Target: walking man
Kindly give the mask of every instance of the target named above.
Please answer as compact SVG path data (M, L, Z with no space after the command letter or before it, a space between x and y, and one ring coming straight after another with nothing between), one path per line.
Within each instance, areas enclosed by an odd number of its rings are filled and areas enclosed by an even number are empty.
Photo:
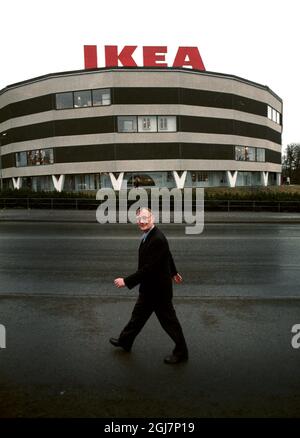
M116 278L114 281L115 286L119 288L127 286L130 289L139 284L139 295L132 313L131 319L122 331L119 338L111 338L110 343L116 347L120 347L129 352L136 337L154 311L162 327L176 344L172 354L164 358L164 362L168 364L176 364L188 360L188 350L180 323L177 318L172 302L173 291L172 288L172 279L177 283L182 283L182 276L178 273L165 236L154 223L154 217L150 209L146 208L142 208L137 211L137 225L143 233L141 243L139 249L138 270L133 274L125 278Z

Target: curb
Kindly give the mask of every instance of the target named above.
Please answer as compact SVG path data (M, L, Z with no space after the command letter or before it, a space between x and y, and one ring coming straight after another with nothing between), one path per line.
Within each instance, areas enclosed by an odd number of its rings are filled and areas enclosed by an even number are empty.
M215 224L269 224L300 224L300 218L298 219L271 219L247 220L231 219L217 220L205 219L204 223ZM98 224L97 220L79 219L67 219L55 218L51 219L31 218L0 218L0 222L25 222L32 223L30 222L49 223L85 223ZM187 225L191 225L183 222L182 224L174 224L172 223L168 224L164 224L158 223L158 225L180 225L184 226ZM130 225L129 224L120 224L123 225Z

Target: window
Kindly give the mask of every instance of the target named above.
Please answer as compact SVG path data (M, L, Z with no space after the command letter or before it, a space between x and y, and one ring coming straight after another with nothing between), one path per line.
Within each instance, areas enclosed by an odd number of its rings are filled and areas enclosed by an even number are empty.
M159 130L167 130L168 128L168 121L167 117L159 117Z
M46 175L48 176L42 176L32 177L31 184L31 189L34 191L53 191L54 189L54 187L51 175Z
M118 119L118 132L137 132L137 117L135 116L119 116Z
M15 154L16 158L16 167L20 167L27 166L27 156L26 152L18 152Z
M73 93L71 92L68 92L64 93L60 93L56 94L56 109L66 109L73 108Z
M168 171L167 174L167 182L174 182L174 177L172 172Z
M251 182L251 180L252 172L239 171L238 173L236 182L236 186L248 186L252 185Z
M137 188L140 187L155 186L155 182L151 176L143 173L139 174L131 173L133 174L129 174L130 176L128 180L128 186Z
M79 108L95 106L110 105L111 103L111 94L110 89L96 89L94 90L85 90L72 92L58 93L56 95L56 109L62 109Z
M264 162L265 160L265 149L263 148L246 147L242 146L236 146L235 149L235 159L241 161L257 161Z
M82 91L74 92L74 106L75 108L86 107L90 107L92 104L91 95L91 91L89 90L85 90L87 91Z
M64 188L68 191L81 191L98 190L100 187L100 175L98 174L69 174L71 175L66 175L65 180Z
M158 116L158 131L161 132L167 131L170 132L175 132L177 128L176 125L176 116Z
M41 152L41 164L46 165L55 163L54 162L53 149L48 148L50 149L42 149Z
M277 110L276 113L276 120L275 120L279 125L280 123L280 114Z
M79 191L84 190L82 191L89 190L97 190L100 186L100 180L99 175L93 174L78 174L80 175L75 175L75 190Z
M202 171L195 171L197 172L192 172L191 176L192 180L192 182L208 182L208 172Z
M197 172L197 180L200 182L207 182L208 180L208 173L206 172Z
M280 124L280 114L278 111L276 114L276 123L279 124Z
M278 124L280 124L280 113L274 109L274 108L268 105L267 114L269 119Z
M142 116L118 116L118 132L138 132L156 132L176 132L176 116L153 116L146 115Z
M37 150L27 151L27 161L29 166L38 165L44 165L53 164L54 160L53 159L53 149L41 149Z
M94 89L96 90L92 90L93 104L93 106L109 105L111 104L111 100L110 89Z
M256 159L255 153L255 149L254 147L242 146L236 146L235 149L235 159L239 161L255 161Z
M235 160L242 161L246 160L245 159L245 152L244 150L245 148L241 146L236 146L235 149Z
M41 161L40 152L39 150L33 150L31 151L27 151L27 160L28 166L39 165L40 165L40 159Z
M139 116L138 119L138 131L141 132L157 132L157 117L155 116Z
M272 119L272 109L268 104L268 118L271 119Z
M50 149L43 149L33 150L16 153L16 167L28 166L43 165L54 164L53 149L48 148Z
M255 148L253 147L245 147L245 160L248 161L255 161Z
M259 162L265 162L265 149L263 148L257 148L256 151L256 160Z

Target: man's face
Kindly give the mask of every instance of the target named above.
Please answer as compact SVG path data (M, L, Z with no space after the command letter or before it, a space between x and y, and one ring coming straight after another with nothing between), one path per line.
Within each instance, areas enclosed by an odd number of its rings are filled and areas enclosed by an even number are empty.
M137 215L136 218L137 224L140 230L144 232L151 228L154 223L154 218L153 214L146 209L141 209Z

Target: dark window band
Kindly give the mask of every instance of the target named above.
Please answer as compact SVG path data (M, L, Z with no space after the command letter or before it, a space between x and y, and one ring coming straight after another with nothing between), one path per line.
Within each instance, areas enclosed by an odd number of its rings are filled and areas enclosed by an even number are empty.
M179 104L220 108L237 110L267 117L267 103L234 94L202 90L179 88L153 87L148 88L144 87L124 87L120 88L116 87L111 89L111 94L112 104L125 104L123 105L138 104L142 105L149 104ZM0 109L0 123L12 118L33 114L56 109L55 100L55 94L49 94L47 95L28 99L10 104Z
M279 152L267 149L265 149L265 161L268 162L279 164L281 164L281 153Z
M3 155L2 155L1 159L2 163L2 169L10 168L12 167L16 167L15 158L15 153L11 153Z
M210 118L206 117L184 116L180 116L179 119L178 131L185 132L210 133L214 134L235 135L268 140L281 145L281 134L267 126L241 121L230 119Z
M126 160L177 159L198 159L221 160L235 160L235 145L191 143L140 143L126 144L107 144L97 145L71 146L54 148L54 163L69 163L82 162L103 161ZM265 149L266 158L266 162L281 164L281 153ZM15 167L15 154L11 153L2 156L2 164L3 168Z
M123 87L121 88L114 88L112 93L114 104L158 104L180 104L198 106L211 107L237 110L263 116L267 116L267 104L256 100L234 94L194 89L176 88L147 88L139 87L129 88Z
M41 96L24 100L18 102L12 103L0 109L0 123L1 123L12 118L43 112L55 109L55 94L50 94Z
M14 128L7 130L7 134L2 140L2 145L20 142L59 136L66 136L117 132L117 116L107 116L103 117L99 117L57 120ZM268 140L281 145L281 134L267 126L229 119L186 116L177 116L177 132L204 133L234 135ZM130 135L138 135L134 133Z

